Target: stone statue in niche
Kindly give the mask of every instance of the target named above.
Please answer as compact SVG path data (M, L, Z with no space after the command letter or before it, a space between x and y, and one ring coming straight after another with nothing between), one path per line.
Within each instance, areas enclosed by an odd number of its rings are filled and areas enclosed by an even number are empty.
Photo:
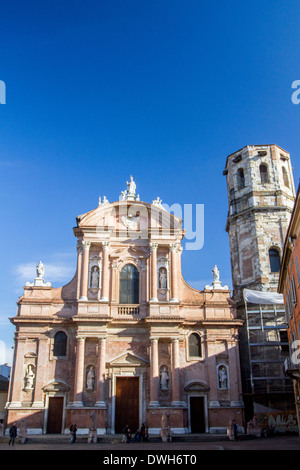
M159 269L159 288L162 289L167 289L167 272L166 268L163 267Z
M169 384L169 379L168 370L167 366L162 366L160 372L160 389L163 390L167 390L169 389L168 382Z
M99 268L98 266L94 266L91 271L91 279L90 284L91 288L98 288L99 286Z
M25 377L25 389L33 389L34 387L34 382L35 374L33 369L34 369L33 365L31 364L29 364Z
M94 366L90 366L87 373L86 386L87 389L90 390L94 390L95 388L95 373Z
M220 366L218 369L218 375L219 389L227 389L228 387L228 383L227 368L224 366Z

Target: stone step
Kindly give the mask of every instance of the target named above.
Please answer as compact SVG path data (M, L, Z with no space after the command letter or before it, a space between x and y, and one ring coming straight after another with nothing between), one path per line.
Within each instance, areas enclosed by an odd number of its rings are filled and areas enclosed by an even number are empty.
M227 436L223 434L185 434L181 435L172 435L172 442L209 442L224 441L229 440ZM29 434L26 442L35 444L36 443L43 444L41 443L56 444L66 444L70 442L70 434L47 434L31 435ZM113 435L104 435L98 436L97 442L101 444L101 442L107 444L118 444L122 442L122 438L123 436L119 434ZM89 440L87 435L83 435L77 434L76 438L76 442L85 443ZM150 443L158 443L162 442L160 436L156 435L150 435L149 440ZM0 442L8 442L10 437L6 436L4 437L0 437ZM18 442L18 438L17 436L16 442Z

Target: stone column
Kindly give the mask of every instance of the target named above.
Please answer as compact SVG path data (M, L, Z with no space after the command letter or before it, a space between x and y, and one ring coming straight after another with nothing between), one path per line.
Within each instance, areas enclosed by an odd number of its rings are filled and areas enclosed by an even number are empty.
M102 282L101 297L101 301L108 302L109 298L109 254L110 242L108 241L104 241L103 243L102 241L103 251L102 273Z
M84 370L85 348L85 338L79 337L77 339L76 356L75 373L74 394L74 398L73 405L79 407L83 406L82 398L84 385Z
M149 406L151 407L155 407L159 406L158 395L159 379L158 352L158 338L151 338L151 349L150 372L150 401Z
M95 404L97 407L106 408L105 397L105 382L106 360L106 338L101 338L99 339L98 350L98 373L97 396L97 400Z
M179 347L179 339L177 338L172 338L172 401L171 405L174 406L178 406L182 405L181 401L180 400L180 370Z
M210 386L209 394L208 396L209 400L208 407L213 408L220 407L220 404L218 394L218 386L217 367L215 355L215 351L213 349L215 342L213 341L207 341L207 345L208 353L207 351L208 363L208 382Z
M158 302L157 293L157 253L158 243L155 243L151 242L150 245L150 302Z
M22 399L21 394L24 387L24 359L26 342L26 338L15 338L15 352L14 359L12 383L10 385L11 397L9 407L20 407Z
M91 242L85 241L83 241L82 244L83 249L82 262L81 284L81 293L80 300L85 301L87 300L88 284L89 278L88 280L89 272L89 254Z
M177 243L173 243L169 245L170 250L171 272L171 302L178 302L177 285L177 256Z
M118 295L118 291L119 283L117 280L118 276L117 275L117 271L118 267L117 260L115 260L111 262L111 283L112 287L111 292L111 302L113 303L117 303Z
M141 259L140 264L140 291L141 295L140 304L144 305L147 301L147 263L145 259Z
M34 402L32 406L38 408L43 406L43 386L45 386L45 373L47 364L48 354L49 343L47 338L42 340L40 337L38 344L38 353L36 367L35 387L34 394Z
M78 241L76 249L77 249L77 293L76 298L79 299L81 295L81 286L82 266L82 258L83 248L82 243Z
M239 374L238 357L239 357L238 352L238 345L234 343L229 343L228 346L229 363L228 370L229 374L228 381L228 386L230 390L230 406L242 406L240 392L240 382L238 372Z

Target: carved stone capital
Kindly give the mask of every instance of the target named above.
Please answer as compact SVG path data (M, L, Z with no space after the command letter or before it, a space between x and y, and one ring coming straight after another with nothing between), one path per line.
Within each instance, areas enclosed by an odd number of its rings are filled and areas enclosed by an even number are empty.
M150 242L149 244L151 252L152 251L156 251L158 247L158 243L156 242Z
M170 243L169 246L170 251L172 252L176 252L178 247L178 244L176 243Z
M82 246L83 250L89 250L91 245L91 242L89 241L82 241Z
M83 247L82 242L79 242L79 240L76 246L77 253L80 254L83 252Z

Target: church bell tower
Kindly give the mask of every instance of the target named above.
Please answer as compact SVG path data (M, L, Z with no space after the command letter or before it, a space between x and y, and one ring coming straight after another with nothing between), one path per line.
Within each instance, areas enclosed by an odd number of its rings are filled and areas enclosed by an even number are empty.
M245 322L239 333L240 343L240 353L243 360L241 365L243 388L243 397L246 408L246 417L251 420L256 409L280 407L280 398L269 376L282 375L282 347L279 342L286 338L284 327L284 305L281 306L281 312L262 313L260 306L252 305L253 317L249 319L243 296L244 289L266 292L277 292L281 259L285 238L294 204L295 191L290 157L289 153L276 145L255 145L245 147L228 156L225 169L223 173L226 177L229 208L226 227L229 237L233 291L233 298L237 305L238 317ZM267 337L265 317L269 319L268 328L278 340L278 358L270 347L270 333ZM286 396L285 381L282 377L281 397ZM281 330L276 318L281 319ZM276 361L272 362L271 351ZM272 401L270 397L277 395Z
M237 301L241 301L243 287L262 291L277 291L280 262L285 237L294 203L295 191L290 156L288 152L275 145L267 145L261 146L255 145L246 147L228 156L224 173L226 175L229 209L226 227L229 236L234 297Z

